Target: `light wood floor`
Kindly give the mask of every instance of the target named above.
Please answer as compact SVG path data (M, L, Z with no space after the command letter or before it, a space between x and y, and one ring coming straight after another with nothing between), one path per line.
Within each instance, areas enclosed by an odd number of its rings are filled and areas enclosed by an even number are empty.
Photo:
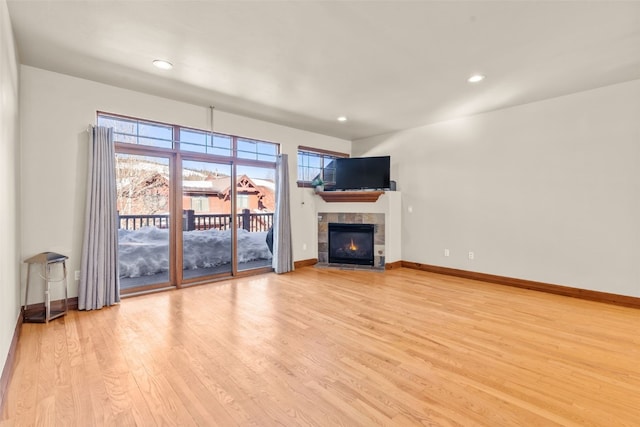
M0 421L0 426L124 426L131 425L272 426L314 425L319 426L431 425L456 426L640 426L640 310L598 303L404 269L383 272L340 271L308 267L286 275L269 274L181 290L126 299L119 306L94 312L74 312L47 325L25 323L19 342L17 364Z

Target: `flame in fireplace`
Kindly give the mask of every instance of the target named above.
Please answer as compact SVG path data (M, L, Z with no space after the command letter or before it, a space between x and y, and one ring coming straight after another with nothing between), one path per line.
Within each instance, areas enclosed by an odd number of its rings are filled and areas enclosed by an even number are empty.
M352 251L356 251L358 248L354 243L353 239L351 239L351 242L348 248L348 249Z

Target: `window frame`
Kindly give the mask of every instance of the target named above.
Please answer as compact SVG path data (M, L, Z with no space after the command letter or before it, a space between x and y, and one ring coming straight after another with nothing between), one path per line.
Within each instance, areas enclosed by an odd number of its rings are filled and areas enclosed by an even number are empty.
M296 161L297 161L300 154L311 154L320 157L322 160L321 170L324 169L328 159L332 161L339 158L348 158L351 156L347 153L345 153L305 146L298 146L297 150ZM297 186L300 188L311 188L312 180L301 180L299 173L300 165L297 165L296 169L297 177ZM322 176L323 181L325 176Z
M191 204L190 208L196 213L209 212L210 207L209 206L209 197L202 195L191 195ZM198 205L198 209L193 205Z
M144 151L149 151L180 154L183 157L187 157L202 158L225 161L231 161L235 164L239 165L271 167L275 168L277 156L281 154L281 144L266 140L218 132L213 132L193 127L130 116L98 110L96 113L96 123L99 121L100 117L111 118L124 121L135 122L139 125L146 124L164 127L173 128L172 148L154 146L154 145L118 141L114 141L117 148L125 150ZM180 130L190 131L196 133L211 134L230 139L230 145L229 155L220 154L181 149L180 134ZM261 153L256 150L256 159L238 156L238 140L255 143L257 147L261 145L272 145L275 149L275 154L271 153ZM263 160L258 157L263 156L273 157L273 160ZM129 136L136 137L135 135L116 132L116 134L121 134ZM162 141L168 141L163 138ZM192 145L192 143L186 143Z
M178 208L186 209L180 170L184 161L199 161L228 164L231 169L231 182L236 179L238 167L257 167L276 171L277 158L282 152L282 144L275 142L251 137L227 134L171 123L97 110L96 115L96 124L100 126L100 118L135 122L139 125L144 124L156 125L173 129L172 148L162 147L134 142L123 142L114 137L115 153L168 158L170 167L169 211L171 220L169 245L170 249L170 265L168 282L137 287L122 293L126 294L174 286L178 288L194 285L206 280L241 277L273 271L272 267L260 267L253 269L239 269L237 251L238 246L237 231L232 233L232 266L230 272L201 278L184 278L178 269L184 266L183 253L183 236L180 218L183 214ZM187 150L182 150L180 144L180 130L193 131L231 139L230 155L225 155ZM266 154L274 159L269 162L258 158L264 153L257 153L257 159L237 157L237 139L256 141L256 143L273 145L273 149ZM236 197L231 197L231 212L236 211ZM237 230L237 215L232 215L232 229ZM116 134L126 134L121 131Z

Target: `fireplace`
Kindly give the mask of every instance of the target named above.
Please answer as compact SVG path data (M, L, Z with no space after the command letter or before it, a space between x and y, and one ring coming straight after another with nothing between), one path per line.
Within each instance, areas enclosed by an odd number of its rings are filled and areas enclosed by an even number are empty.
M375 226L372 224L328 223L328 259L329 263L350 264L374 266L374 236Z

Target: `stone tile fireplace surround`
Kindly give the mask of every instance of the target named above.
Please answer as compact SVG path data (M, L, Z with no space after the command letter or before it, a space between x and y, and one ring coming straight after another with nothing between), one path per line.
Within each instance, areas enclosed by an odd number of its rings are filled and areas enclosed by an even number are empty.
M319 264L328 264L328 223L363 224L371 224L375 225L374 234L374 269L384 269L387 263L401 261L401 192L386 192L375 202L366 203L360 202L327 202L318 197L314 198L317 215L317 234L318 260Z
M353 224L370 224L374 225L374 266L383 268L385 263L385 215L381 213L318 213L318 262L322 264L328 263L328 223Z

